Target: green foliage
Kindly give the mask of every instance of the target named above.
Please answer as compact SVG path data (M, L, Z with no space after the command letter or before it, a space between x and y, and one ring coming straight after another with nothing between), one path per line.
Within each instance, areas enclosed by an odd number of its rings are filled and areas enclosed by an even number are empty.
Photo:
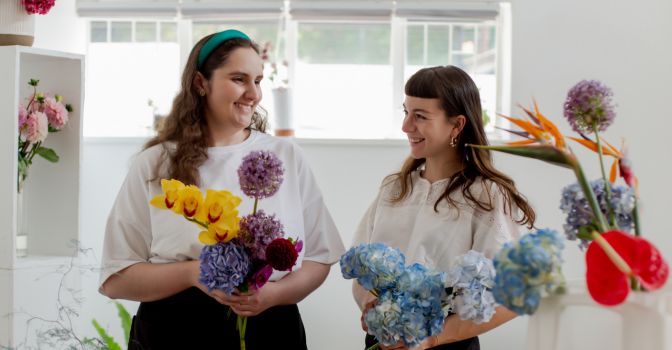
M59 157L53 149L40 146L36 149L36 153L45 159L53 163L57 162L59 161Z
M122 328L124 332L125 339L125 343L128 344L131 329L132 321L132 317L122 304L118 302L115 302L118 310L118 314L121 321Z
M105 329L100 326L98 322L94 319L93 318L92 323L94 327L97 331L100 337L105 345L105 350L121 350L121 346L115 341L114 341L113 337L109 335Z

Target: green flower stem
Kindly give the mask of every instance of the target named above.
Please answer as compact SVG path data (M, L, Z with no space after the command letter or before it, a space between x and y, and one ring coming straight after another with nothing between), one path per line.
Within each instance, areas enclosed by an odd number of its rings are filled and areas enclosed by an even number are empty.
M620 271L629 276L632 276L632 271L627 263L602 236L601 234L596 231L593 231L592 234L594 240L604 251Z
M632 213L634 225L634 233L637 237L641 236L641 228L639 220L638 205L638 198L636 192L634 198L635 202L634 207Z
M237 326L239 333L240 346L240 350L246 350L245 335L247 323L247 317L238 315L237 318Z
M377 343L372 346L366 349L369 350L375 350L380 349L380 345L381 344Z
M593 124L593 129L596 139L599 160L600 162L600 168L604 184L609 217L612 227L616 229L616 220L613 209L611 205L611 201L612 195L611 190L609 185L609 181L606 175L604 164L601 142L598 131L597 122Z
M597 221L597 225L600 232L607 232L609 227L603 214L600 208L594 193L588 182L578 161L575 157L570 161L574 164L571 164L574 171L576 175L578 182L582 189Z
M208 229L209 225L205 223L203 223L196 219L185 216L185 218L186 220L196 224L206 229Z
M258 198L255 198L253 209L252 215L256 214L258 201Z

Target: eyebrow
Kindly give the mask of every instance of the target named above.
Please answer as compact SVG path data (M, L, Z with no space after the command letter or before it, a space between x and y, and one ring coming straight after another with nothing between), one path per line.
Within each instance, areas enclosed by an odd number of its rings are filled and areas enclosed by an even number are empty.
M423 109L413 109L414 112L422 112L430 114L431 112L427 110ZM405 104L402 104L402 106L405 110L409 110L408 109Z
M244 76L249 76L251 75L242 71L234 71L229 73L229 76L243 75ZM263 74L261 74L256 77L258 78L263 78Z

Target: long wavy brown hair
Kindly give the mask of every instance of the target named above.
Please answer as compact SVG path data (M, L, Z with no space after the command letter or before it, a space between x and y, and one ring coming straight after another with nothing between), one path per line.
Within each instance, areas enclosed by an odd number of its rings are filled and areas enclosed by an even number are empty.
M465 125L459 136L457 151L462 157L463 169L450 178L446 189L433 206L438 213L438 204L445 199L451 206L458 207L449 194L460 190L470 206L490 212L494 208L489 186L485 186L489 200L481 201L472 194L471 187L479 176L484 180L489 180L495 183L502 192L505 202L505 210L513 217L514 207L519 208L522 214L522 218L514 218L517 223L533 227L536 215L524 196L516 189L514 181L494 167L490 151L466 146L468 144L487 145L488 141L483 127L480 95L477 87L471 78L462 70L453 66L439 66L422 69L413 75L405 84L405 95L420 98L438 98L448 120L462 114L466 119ZM407 158L399 172L391 175L387 178L398 182L401 188L399 195L391 198L391 202L400 202L412 192L412 180L411 173L423 165L426 159Z
M210 139L209 127L205 117L206 97L199 95L195 80L198 72L202 73L206 80L210 80L214 70L224 65L233 51L239 48L253 48L258 54L260 51L258 45L251 41L243 39L233 39L225 41L210 54L200 69L198 69L197 60L199 53L205 42L215 34L203 38L195 45L190 54L183 72L181 80L181 89L174 99L172 108L157 136L151 139L144 145L144 149L168 142L176 144L174 150L163 147L169 160L168 175L185 183L199 185L200 177L198 169L208 158L207 147L213 143ZM247 128L265 132L267 123L266 113L260 106L253 114L251 125Z

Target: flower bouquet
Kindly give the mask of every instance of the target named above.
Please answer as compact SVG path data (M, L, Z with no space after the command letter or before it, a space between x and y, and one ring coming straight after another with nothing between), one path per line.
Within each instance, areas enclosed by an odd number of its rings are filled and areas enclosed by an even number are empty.
M457 313L463 319L469 319L477 323L486 322L494 315L494 298L489 290L493 286L494 270L491 262L479 253L472 251L458 258L456 266L447 273L435 271L417 263L405 267L405 256L397 249L393 249L381 243L359 245L352 248L341 257L340 264L343 276L347 279L356 279L359 284L378 298L376 305L363 316L369 333L375 336L383 345L390 346L402 341L408 348L417 346L427 338L442 332L445 317L450 313ZM379 348L377 344L369 349Z
M243 193L254 199L253 213L240 218L237 207L241 202L240 198L227 191L218 191L207 189L205 199L199 188L193 185L186 185L176 180L161 180L163 194L153 198L150 203L155 207L171 210L204 229L199 235L199 240L204 244L200 256L200 270L199 281L210 290L220 290L230 295L237 292L246 292L253 289L259 289L268 281L274 269L280 271L290 271L295 264L303 245L302 241L284 237L283 224L273 215L268 215L262 210L257 210L259 200L274 195L282 184L284 171L280 160L270 151L254 151L244 157L238 172L240 185ZM239 332L241 350L245 350L245 336L247 317L237 315L237 328Z
M658 249L640 236L637 205L637 190L638 182L624 150L620 150L598 136L613 122L615 116L610 89L598 81L581 81L569 91L564 107L564 114L574 130L580 137L565 137L554 124L543 115L535 102L533 111L523 108L530 120L502 116L523 130L506 130L525 139L499 146L468 145L474 147L498 151L541 160L573 170L579 182L564 188L561 209L568 215L564 229L568 239L573 240L580 239L580 245L586 248L586 280L590 295L598 303L608 306L622 304L631 289L655 290L663 286L669 276L669 268ZM555 237L540 238L548 235L546 231L539 237L525 240L541 240L546 243L521 242L519 247L506 247L500 254L500 264L495 260L499 276L495 294L499 302L519 313L532 313L536 308L521 303L522 290L545 285L534 274L544 271L550 281L556 281L559 270L559 253L557 248L560 244ZM600 180L589 182L586 177L579 161L565 139L569 139L597 153L602 176ZM534 244L547 248L535 252L542 268L526 269L509 268L512 262L521 263L506 252L527 251L531 254ZM604 163L605 155L614 158L607 178ZM619 175L628 187L615 185ZM530 300L538 298L531 294Z
M25 105L19 104L18 121L19 136L18 139L18 192L22 191L23 184L28 175L28 170L33 161L33 158L38 155L51 162L58 162L59 158L57 154L53 149L42 146L42 145L49 133L58 132L66 125L69 120L69 113L73 111L71 105L64 103L61 95L46 95L36 90L40 80L30 79L28 84L33 87L33 93Z

